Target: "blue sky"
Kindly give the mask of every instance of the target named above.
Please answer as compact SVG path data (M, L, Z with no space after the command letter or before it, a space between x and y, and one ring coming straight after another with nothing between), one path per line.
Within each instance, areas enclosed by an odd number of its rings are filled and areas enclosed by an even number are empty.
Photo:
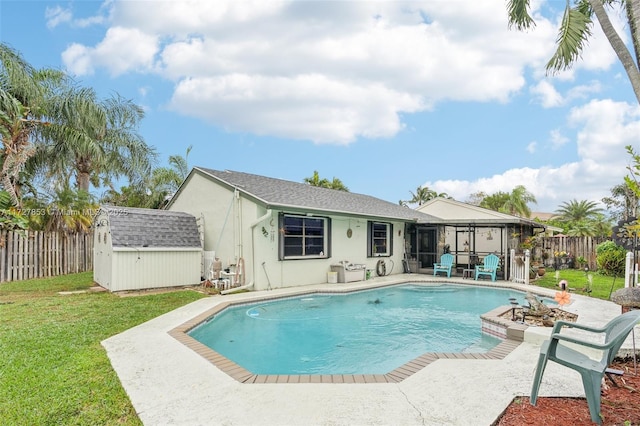
M103 98L115 92L143 106L147 113L140 130L147 143L157 148L163 166L170 155L183 155L191 144L190 165L239 171L301 182L316 169L323 178L339 178L353 192L371 195L392 202L409 199L418 186L424 185L464 202L475 192L509 191L522 184L538 199L532 211L552 212L571 199L598 201L625 177L630 159L623 147L631 144L639 151L640 111L629 82L598 25L581 61L572 70L553 76L546 76L544 66L551 56L564 2L532 1L537 27L525 34L508 29L504 0L354 1L263 0L169 1L0 1L0 40L18 50L32 66L64 69L84 85L95 88ZM621 12L610 13L625 41L629 41Z

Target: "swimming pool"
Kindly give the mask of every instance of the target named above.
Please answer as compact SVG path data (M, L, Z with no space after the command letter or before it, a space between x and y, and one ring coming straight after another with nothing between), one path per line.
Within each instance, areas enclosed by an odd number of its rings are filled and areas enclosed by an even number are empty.
M515 297L522 304L525 294L514 290L460 285L432 285L407 284L344 294L315 294L227 308L190 331L188 335L255 374L383 374L427 352L486 352L499 343L500 339L482 333L480 315L499 306L508 305L508 298Z

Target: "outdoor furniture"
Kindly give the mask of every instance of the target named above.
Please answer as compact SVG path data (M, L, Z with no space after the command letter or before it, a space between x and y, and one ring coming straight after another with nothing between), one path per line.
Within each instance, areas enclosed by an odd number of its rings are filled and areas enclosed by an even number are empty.
M479 276L483 275L490 276L491 280L495 281L499 263L499 257L493 254L488 254L484 259L483 264L475 266L475 280L478 280Z
M442 255L439 263L434 263L434 276L436 276L438 272L446 272L448 278L451 274L451 269L453 265L454 259L454 255L446 253Z
M354 264L346 262L341 262L343 263L331 265L331 271L338 273L337 279L338 283L345 283L359 281L364 281L366 277L366 265L362 264Z
M607 367L613 360L626 338L640 320L640 310L634 310L618 316L601 328L596 328L565 321L557 321L553 327L551 337L542 344L531 391L530 404L536 405L540 384L548 359L577 371L581 376L592 421L600 424L601 386L602 380L607 371ZM580 329L599 335L604 334L604 343L598 343L584 340L564 334L560 334L563 327ZM575 345L602 351L599 360L593 359L581 352L567 346L559 341L570 342L575 349Z

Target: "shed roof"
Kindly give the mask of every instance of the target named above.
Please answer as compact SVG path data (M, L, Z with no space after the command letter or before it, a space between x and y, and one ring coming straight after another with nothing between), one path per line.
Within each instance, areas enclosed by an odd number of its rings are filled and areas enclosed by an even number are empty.
M108 215L110 227L112 244L113 247L160 248L201 248L201 241L195 216L182 212L150 209L110 206L104 206L100 208Z
M222 171L199 167L195 167L192 173L198 172L232 189L236 189L250 197L266 207L285 210L292 209L313 212L335 213L340 214L378 218L382 218L424 223L436 220L436 218L407 207L402 206L370 196L356 193L313 186L308 184L295 182L240 172L226 170Z

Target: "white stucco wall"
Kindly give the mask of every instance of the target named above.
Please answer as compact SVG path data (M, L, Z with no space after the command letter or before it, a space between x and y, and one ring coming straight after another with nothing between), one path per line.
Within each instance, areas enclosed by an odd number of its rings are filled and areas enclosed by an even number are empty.
M170 210L190 213L201 220L204 228L204 251L215 251L225 267L237 262L238 257L243 257L245 264L245 284L254 283L254 290L315 284L327 282L327 274L331 269L331 265L344 260L354 263L366 264L368 268L374 270L379 259L385 260L388 274L403 273L402 263L404 248L404 223L376 219L381 222L393 223L393 257L367 258L367 220L363 218L349 218L344 216L324 215L331 218L331 257L326 259L278 260L279 233L278 226L278 210L268 211L262 206L243 196L234 197L234 192L196 173L192 173L172 202ZM351 239L346 236L348 228L352 229Z

